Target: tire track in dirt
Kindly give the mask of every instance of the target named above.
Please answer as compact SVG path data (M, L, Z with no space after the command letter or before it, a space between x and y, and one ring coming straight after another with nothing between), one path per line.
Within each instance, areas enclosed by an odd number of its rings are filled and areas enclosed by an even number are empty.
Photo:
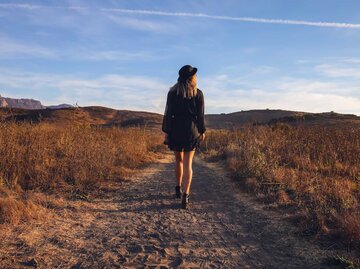
M74 202L73 208L64 215L27 227L20 228L15 236L4 238L0 247L21 246L0 260L0 269L6 264L10 268L30 268L24 266L24 262L35 256L41 268L190 268L327 268L321 263L326 253L318 247L295 235L296 229L282 220L280 215L262 209L261 205L240 191L217 164L209 164L195 157L193 168L194 172L189 211L180 209L180 200L174 198L174 170L173 155L167 154L165 159L149 167L132 179L119 183L112 183L98 190L100 194L89 202ZM30 231L38 237L31 240L25 235Z

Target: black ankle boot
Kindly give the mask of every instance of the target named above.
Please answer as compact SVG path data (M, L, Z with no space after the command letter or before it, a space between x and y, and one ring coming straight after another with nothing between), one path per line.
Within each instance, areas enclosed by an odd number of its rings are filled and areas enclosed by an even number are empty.
M189 206L189 194L183 193L181 206L183 210L184 209L187 209Z
M176 194L175 192L176 199L177 198L181 198L181 187L180 186L176 186L175 189Z

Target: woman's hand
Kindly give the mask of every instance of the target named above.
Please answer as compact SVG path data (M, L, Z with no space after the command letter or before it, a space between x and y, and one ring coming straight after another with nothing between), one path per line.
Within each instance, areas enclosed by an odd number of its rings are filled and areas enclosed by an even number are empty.
M200 136L200 141L204 141L205 139L205 133L202 133Z
M168 134L165 134L164 139L164 144L167 145L168 145Z

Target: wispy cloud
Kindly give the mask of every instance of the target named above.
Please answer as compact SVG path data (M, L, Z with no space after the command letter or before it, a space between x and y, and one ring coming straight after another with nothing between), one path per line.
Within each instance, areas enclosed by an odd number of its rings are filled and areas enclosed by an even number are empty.
M343 62L348 63L356 64L360 64L360 58L345 58L344 60L343 58Z
M104 61L118 61L145 60L152 59L153 55L151 53L144 51L135 51L113 50L103 50L80 47L72 47L68 49L51 48L36 44L31 44L3 36L0 36L0 59L15 58L26 58L66 60Z
M4 3L0 4L0 8L27 9L27 10L40 9L53 8L57 9L80 10L84 10L91 9L98 10L104 12L111 12L141 15L165 16L178 17L187 17L208 19L217 20L235 21L242 22L258 23L273 24L296 25L319 27L342 28L349 28L360 29L360 24L353 23L337 22L308 21L302 20L276 19L249 17L221 16L223 15L211 15L203 13L194 13L174 12L170 12L151 10L130 9L112 8L90 8L82 6L52 6L40 5L22 4Z
M305 79L293 78L279 79L279 81L273 84L273 88L277 90L281 93L295 92L299 92L310 95L315 94L327 96L328 95L342 97L351 97L360 101L360 94L358 90L358 84L351 81L339 81L335 80L329 83L329 79L325 77L321 78L313 79ZM341 106L341 104L338 105Z
M7 94L11 97L35 98L41 101L46 105L66 102L72 104L79 102L80 106L93 105L101 105L121 109L144 110L162 113L164 109L166 95L169 85L159 79L142 76L131 76L112 74L108 74L92 78L85 77L80 75L71 75L67 74L61 75L51 75L43 73L12 71L4 68L0 69L0 88L4 90L0 94L5 95Z
M177 29L176 27L168 23L162 22L156 22L148 20L133 18L128 18L115 16L111 14L112 15L108 15L108 17L111 21L116 23L118 25L138 30L149 31L161 33L171 33L176 31Z
M317 74L329 78L334 79L338 78L345 82L344 78L358 80L360 79L360 58L354 57L326 57L318 59L303 59L296 61L296 63L302 65L306 66L307 70L313 70Z
M0 58L4 58L31 57L45 58L49 58L53 59L58 57L57 56L56 52L48 48L34 44L24 44L15 40L2 36L0 36Z
M150 53L142 51L136 52L131 52L115 50L101 51L91 51L87 50L80 53L76 53L72 52L66 53L65 57L72 59L84 60L103 61L119 61L138 60L136 61L150 59L153 57Z
M111 8L101 8L102 11L118 12L123 13L134 14L147 15L168 16L185 17L206 18L206 19L225 20L230 21L251 22L259 23L276 24L301 25L308 26L322 27L343 28L360 28L360 24L347 23L337 22L318 22L299 20L277 19L258 18L250 17L234 17L230 16L210 15L202 13L188 13L168 12L149 10L122 9Z
M282 76L280 75L273 79L263 80L255 80L250 77L239 80L230 75L222 73L222 74L212 76L204 78L199 78L200 86L204 91L207 111L212 113L233 112L241 110L260 109L270 108L271 109L283 109L296 111L317 112L334 111L342 113L350 113L360 115L360 96L358 92L358 84L350 81L336 80L330 82L327 77L321 77L309 79Z
M31 10L49 8L61 9L78 10L85 10L89 9L88 7L76 6L54 6L38 5L32 4L14 3L0 3L0 8L20 9L24 9Z
M115 74L106 74L94 77L72 74L53 74L13 71L0 67L0 88L4 90L0 94L14 97L33 98L39 99L46 105L61 103L68 103L73 104L77 102L82 106L89 105L101 105L121 109L142 110L163 113L167 91L171 83L155 77L121 75ZM360 115L360 97L357 93L357 85L349 82L329 82L325 79L306 79L279 77L271 81L240 81L231 75L222 73L208 77L199 77L199 86L205 94L205 107L206 113L217 113L266 108L313 112L335 111L342 113L351 113Z
M288 88L287 91L278 92L270 90L265 87L261 88L239 89L230 89L208 88L205 83L204 90L206 111L212 113L235 112L240 110L263 109L267 108L272 109L281 109L294 111L317 112L335 111L341 113L350 113L360 115L360 99L352 96L348 96L336 93L326 92L321 93L317 91L311 92L300 90L292 90Z
M339 65L327 64L322 64L315 66L315 70L327 76L332 77L341 77L360 79L360 64L355 62L356 65L348 66Z

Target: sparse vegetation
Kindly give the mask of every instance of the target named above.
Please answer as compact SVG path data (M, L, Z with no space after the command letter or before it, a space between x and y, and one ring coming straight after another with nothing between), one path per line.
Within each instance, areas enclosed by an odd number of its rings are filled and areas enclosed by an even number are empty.
M352 246L358 247L360 242L360 128L356 125L313 125L295 126L279 123L269 126L250 126L235 130L218 130L208 131L207 138L202 144L202 151L209 160L224 160L228 169L234 178L249 191L273 205L296 210L293 220L307 232L340 235ZM74 196L80 199L86 200L88 191L95 190L101 181L120 180L126 175L157 158L160 149L165 149L160 131L143 127L131 128L95 127L91 123L82 121L75 125L44 122L35 124L27 122L0 122L0 223L8 223L15 224L41 216L46 207L61 207L61 199ZM48 194L54 194L62 198L58 200Z
M207 140L203 145L203 150L207 158L224 159L230 172L244 187L271 202L275 202L283 206L299 208L304 214L298 223L309 232L321 232L325 234L340 234L352 244L359 244L360 238L360 130L358 126L301 126L295 127L285 124L277 124L272 126L251 126L240 130L228 131L213 131L208 133Z
M0 223L15 223L34 217L40 209L39 204L30 192L32 190L45 193L67 193L71 190L88 190L95 189L97 183L106 180L116 180L120 179L132 170L152 161L156 155L157 147L161 147L162 139L156 132L141 128L130 128L126 129L112 128L98 128L85 124L64 127L60 127L54 124L38 124L6 122L2 122L0 128Z

